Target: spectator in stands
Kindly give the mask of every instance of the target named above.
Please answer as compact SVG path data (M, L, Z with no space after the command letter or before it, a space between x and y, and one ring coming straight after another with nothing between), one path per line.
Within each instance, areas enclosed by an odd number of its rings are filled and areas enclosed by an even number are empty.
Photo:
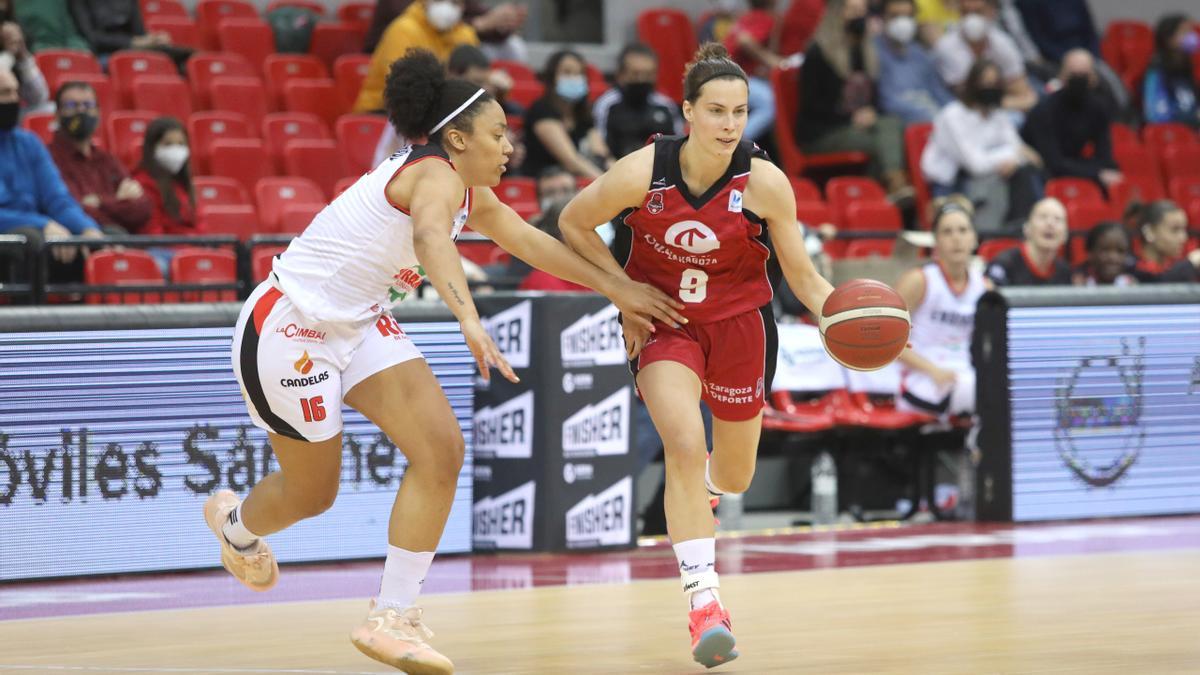
M903 274L897 282L896 290L907 302L911 317L910 348L905 350L898 359L902 366L900 390L897 396L897 407L941 417L973 413L975 408L975 374L970 355L975 309L979 299L990 285L982 273L970 264L977 241L969 203L958 197L938 199L932 224L934 239L934 260Z
M1131 272L1131 244L1128 232L1122 223L1115 221L1105 221L1097 224L1088 231L1085 242L1087 260L1073 272L1073 281L1075 285L1090 287L1104 285L1127 286L1136 284L1137 280Z
M1091 53L1083 49L1075 49L1065 55L1059 79L1065 84L1058 91L1042 99L1027 117L1022 129L1022 137L1043 159L1047 173L1052 177L1073 177L1088 178L1107 188L1124 179L1113 157L1110 129L1113 120L1098 88L1099 82Z
M527 62L527 50L524 42L518 34L527 16L527 8L522 4L511 2L502 2L491 7L477 0L466 0L461 13L466 21L476 32L480 40L480 45L491 59L503 59L521 62ZM369 29L364 41L364 51L371 53L375 51L382 36L391 23L412 4L415 0L378 0ZM449 10L434 10L445 13Z
M45 78L39 69L26 43L21 27L11 19L12 7L2 7L0 11L0 68L11 70L19 83L22 118L30 113L51 112L53 108ZM0 0L5 3L10 0Z
M126 49L137 49L159 51L172 58L178 65L182 65L193 52L190 48L174 45L169 34L161 31L147 33L143 24L138 0L69 0L69 8L76 27L91 46L92 51L103 59L114 52Z
M411 4L388 25L373 52L367 75L354 106L354 112L375 112L383 109L383 93L385 80L391 64L412 48L424 48L435 54L441 62L446 62L455 47L462 44L479 45L479 39L474 28L462 20L463 0L422 0Z
M1186 213L1171 200L1159 200L1144 204L1133 202L1128 209L1128 214L1137 225L1142 244L1140 257L1136 262L1134 274L1140 282L1147 283L1162 282L1171 283L1200 281L1200 250L1195 250L1185 256L1185 249L1188 237Z
M540 211L547 214L556 203L567 203L578 191L577 182L574 176L558 165L547 166L538 176L536 183L537 197Z
M0 69L0 233L24 235L27 239L31 259L41 248L42 242L78 236L93 239L104 239L99 225L87 215L69 193L45 146L37 136L17 127L20 103L18 80L8 69ZM56 247L52 254L55 261L68 266L80 258L76 248ZM58 276L57 271L52 271L52 276Z
M1067 214L1064 205L1056 198L1046 198L1036 204L1023 227L1024 240L1020 246L1006 250L996 255L986 269L986 275L994 286L1019 286L1068 285L1072 283L1070 266L1060 257L1060 252L1068 237Z
M145 133L141 160L133 177L141 186L153 205L152 216L138 234L182 236L201 234L195 211L195 201L189 163L190 153L187 132L180 120L169 117L160 117L149 124Z
M58 128L50 145L50 152L72 196L79 201L88 215L102 225L115 225L128 232L140 232L150 217L152 206L138 182L132 179L122 165L112 154L93 143L93 135L100 125L100 113L94 88L87 83L71 81L60 86L55 98Z
M999 109L1004 93L1000 69L987 59L979 59L972 67L964 84L960 100L948 104L935 118L933 132L921 158L922 170L936 197L958 192L964 194L978 206L973 220L980 231L994 231L1016 218L1023 218L1041 196L1040 156L1022 142L1011 117Z
M537 176L548 166L558 164L576 176L598 177L603 170L589 155L600 158L606 165L611 158L607 156L598 132L594 128L591 112L587 102L588 84L585 61L579 53L569 50L561 50L550 56L540 77L547 88L545 94L531 105L524 118L527 156L522 170L526 175Z
M934 59L944 81L953 88L962 88L972 64L983 57L998 65L1003 77L1004 95L1001 104L1004 109L1023 112L1032 108L1037 103L1037 96L1027 80L1024 61L1014 41L996 25L998 9L997 0L960 0L962 19L939 39L934 50Z
M911 199L912 191L906 172L903 145L903 125L899 119L878 113L874 103L874 82L878 74L878 60L874 41L866 38L867 0L831 0L806 55L800 78L801 104L796 126L796 136L805 152L814 154L856 151L870 155L872 175L883 182L895 202Z
M36 2L8 0L13 3L13 15L24 31L32 49L38 51L49 49L73 49L90 52L91 47L77 29L67 6L68 0L36 0Z
M559 278L539 269L531 269L519 286L519 290L536 291L581 292L590 292L589 288ZM557 201L541 214L536 223L537 227L543 231L561 241L562 237L558 224L560 214L567 201Z
M1023 19L1023 23L1041 55L1051 63L1060 64L1070 50L1082 48L1095 55L1100 54L1100 41L1086 0L1056 0L1049 2L1042 0L1015 0L1015 5Z
M726 36L724 44L731 57L748 75L749 101L748 117L742 138L764 143L775 121L775 103L774 92L769 79L771 69L779 65L781 59L772 46L774 33L779 19L774 10L776 0L748 0L750 10L739 16Z
M944 35L946 29L958 21L960 17L958 9L958 0L916 0L916 18L918 22L920 40L925 45L931 47Z
M923 45L915 40L917 29L914 0L883 0L884 31L873 38L879 60L879 90L880 108L886 114L898 117L906 124L930 122L939 110L955 98L943 83L930 55Z
M781 19L779 45L777 52L785 58L797 54L803 54L808 48L810 41L823 17L825 9L825 0L791 0Z
M658 57L652 49L642 43L634 43L624 47L618 58L618 67L615 77L616 86L598 97L593 105L592 113L596 129L607 150L606 154L618 159L644 146L649 138L658 132L667 135L683 133L683 120L678 106L668 97L654 90L658 72Z
M1200 48L1200 35L1194 30L1192 21L1184 14L1171 14L1161 18L1155 28L1155 55L1145 75L1143 83L1143 112L1146 123L1178 122L1200 129L1200 91L1194 78L1192 57Z
M700 43L711 42L723 43L737 18L740 0L712 0L713 8L701 15L701 19L697 29L697 38ZM803 4L800 0L793 0L792 5ZM823 3L824 0L816 0Z

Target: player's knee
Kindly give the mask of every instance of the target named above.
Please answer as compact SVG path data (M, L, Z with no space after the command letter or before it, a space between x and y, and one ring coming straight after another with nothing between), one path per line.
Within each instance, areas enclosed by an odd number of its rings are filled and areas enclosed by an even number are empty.
M409 457L410 469L417 468L430 480L440 484L457 485L458 477L463 467L465 456L465 439L456 428L439 434L426 441L427 447Z
M304 495L294 503L294 507L300 517L305 518L311 518L322 514L332 507L338 494L338 485L336 481L316 489L306 490Z
M664 460L667 465L684 466L697 464L703 465L707 457L707 449L703 438L690 439L686 438L679 438L674 440L664 439Z

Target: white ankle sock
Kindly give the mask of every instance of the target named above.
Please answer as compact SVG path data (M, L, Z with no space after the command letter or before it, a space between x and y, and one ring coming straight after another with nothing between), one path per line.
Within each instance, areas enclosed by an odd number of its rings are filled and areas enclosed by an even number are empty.
M399 611L414 605L436 552L415 552L389 545L379 594L377 601L377 607L390 607Z
M715 570L715 538L703 538L684 541L674 545L673 548L678 562L681 575L691 575ZM703 589L689 594L689 609L695 609L718 599L713 589Z
M711 464L711 460L706 460L705 479L705 485L710 497L719 497L725 495L724 491L717 488L712 481L710 469Z
M239 503L237 507L229 513L226 522L222 524L222 532L226 540L237 549L245 550L251 547L258 541L260 537L247 529L243 522L242 513L243 504Z

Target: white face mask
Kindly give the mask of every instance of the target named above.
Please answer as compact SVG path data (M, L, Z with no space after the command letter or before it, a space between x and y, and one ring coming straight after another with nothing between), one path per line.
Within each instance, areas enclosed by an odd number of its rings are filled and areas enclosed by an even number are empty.
M990 27L990 21L981 15L977 14L968 14L963 17L960 24L963 35L969 42L978 42L984 39Z
M165 169L173 175L179 173L189 158L190 152L188 146L178 145L169 145L156 148L155 153L155 160Z
M438 31L444 32L449 30L459 23L462 13L462 9L456 4L448 0L436 0L427 5L426 10L426 14L429 21Z
M897 16L887 22L885 29L888 37L897 42L903 44L907 44L911 42L915 36L917 29L917 22L913 17L907 16Z

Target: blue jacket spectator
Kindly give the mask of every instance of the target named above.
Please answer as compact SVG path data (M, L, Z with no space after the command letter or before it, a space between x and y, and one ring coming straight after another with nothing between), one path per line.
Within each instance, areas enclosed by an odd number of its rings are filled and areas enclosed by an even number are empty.
M1015 0L1027 32L1044 59L1054 63L1060 63L1068 51L1075 48L1085 48L1095 56L1100 54L1099 38L1086 0Z
M45 146L36 135L21 129L0 129L0 232L6 232L21 227L45 228L48 223L57 222L75 235L81 235L89 230L100 231L97 224L70 195Z
M1156 25L1155 34L1156 55L1145 75L1143 86L1144 117L1147 123L1177 122L1200 128L1200 93L1194 80L1191 56L1200 48L1200 35L1194 32L1189 18L1181 14L1163 16Z
M901 118L907 124L930 122L941 108L955 99L942 80L932 58L916 38L917 26L914 0L885 0L883 8L884 32L875 38L879 64L878 88L882 112Z

